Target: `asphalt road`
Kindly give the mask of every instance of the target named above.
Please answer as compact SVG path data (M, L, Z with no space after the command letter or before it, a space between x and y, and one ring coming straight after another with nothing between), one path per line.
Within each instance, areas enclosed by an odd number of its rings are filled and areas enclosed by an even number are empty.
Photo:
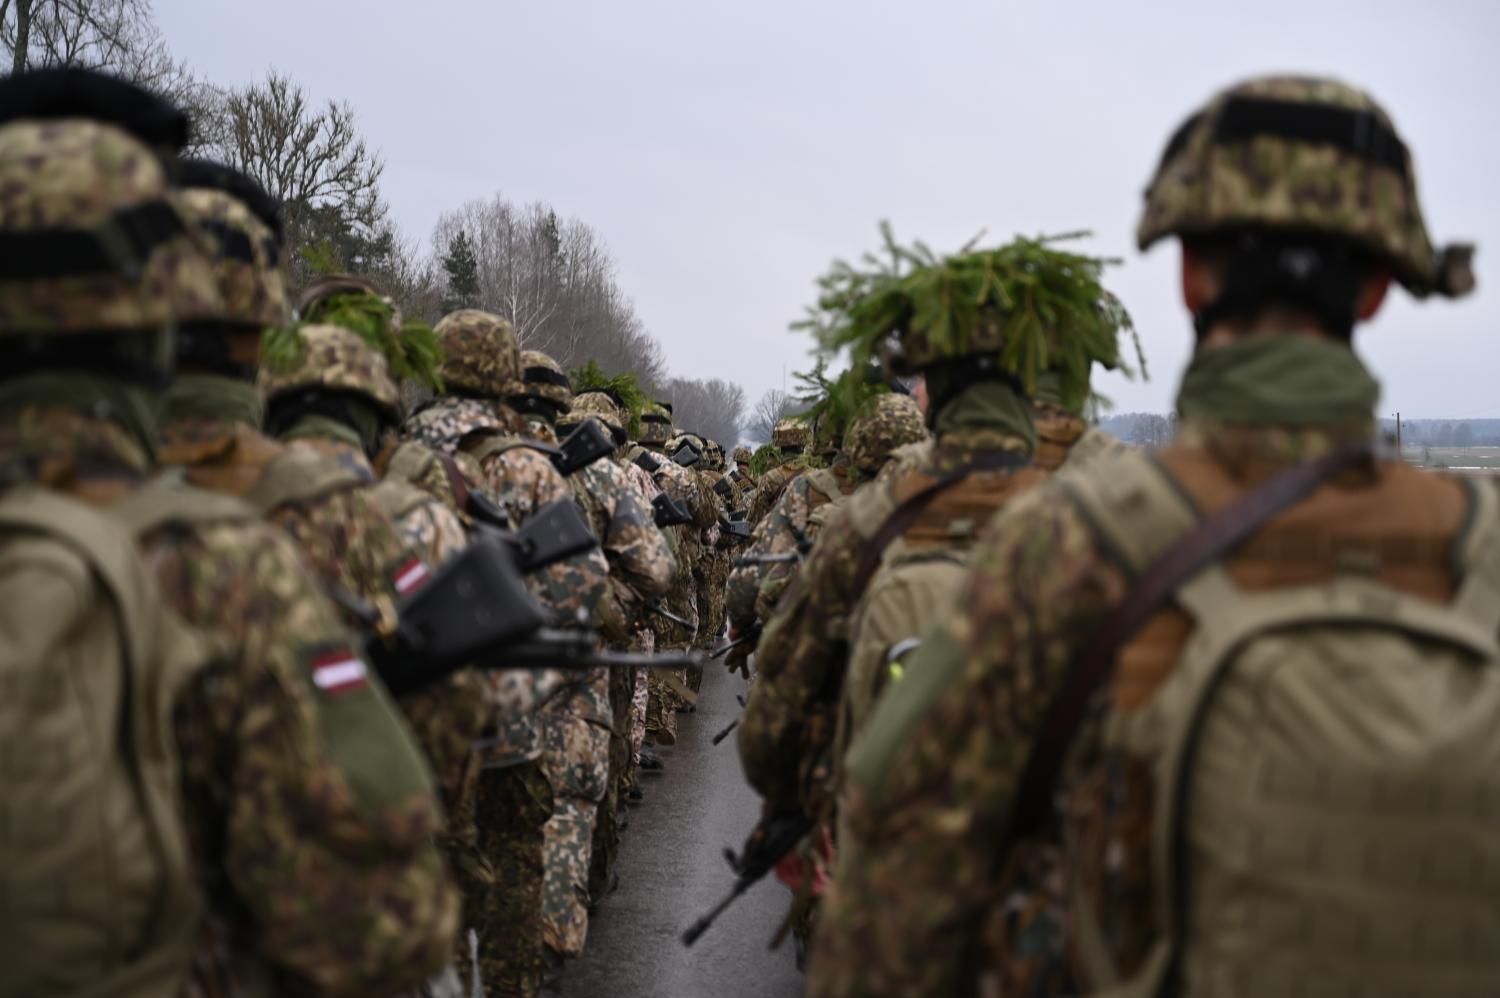
M681 932L729 891L733 877L722 855L725 846L740 847L758 815L758 800L743 780L732 737L715 747L710 739L739 714L736 695L748 691L744 681L709 663L696 713L679 715L677 746L659 750L667 765L665 773L644 775L645 802L631 806L629 827L623 837L619 862L620 884L591 920L585 954L565 971L551 993L576 998L790 998L802 992L790 940L773 953L766 947L787 909L790 893L772 878L763 880L737 901L691 949L681 946Z

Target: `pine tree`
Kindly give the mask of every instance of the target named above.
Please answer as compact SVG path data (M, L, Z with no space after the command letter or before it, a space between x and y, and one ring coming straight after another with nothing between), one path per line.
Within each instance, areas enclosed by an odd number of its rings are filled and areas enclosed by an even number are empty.
M450 241L447 252L442 258L441 263L447 275L447 292L442 306L445 312L463 308L477 307L479 295L478 267L472 244L464 230L460 230Z

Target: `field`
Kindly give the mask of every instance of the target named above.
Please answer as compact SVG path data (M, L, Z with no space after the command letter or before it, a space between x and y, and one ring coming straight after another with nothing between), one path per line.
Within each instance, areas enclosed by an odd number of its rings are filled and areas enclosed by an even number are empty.
M1480 474L1500 474L1500 447L1491 446L1462 448L1448 447L1429 447L1417 445L1408 445L1403 448L1403 456L1408 462L1417 466Z

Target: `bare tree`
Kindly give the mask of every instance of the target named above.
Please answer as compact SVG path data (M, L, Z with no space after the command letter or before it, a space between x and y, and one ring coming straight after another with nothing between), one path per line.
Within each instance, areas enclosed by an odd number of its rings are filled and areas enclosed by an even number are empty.
M220 158L253 177L284 206L294 281L306 280L309 271L331 266L366 273L376 271L395 251L396 237L378 187L384 164L357 133L354 111L348 104L330 100L319 108L310 104L301 86L273 70L265 81L228 92L223 99L223 119L217 134L210 137ZM317 247L323 263L310 264L302 250Z
M592 358L609 371L632 371L642 384L659 384L665 379L665 365L659 345L644 328L630 300L618 286L615 262L595 230L577 219L562 219L551 207L537 202L522 207L498 195L488 199L471 201L439 218L432 240L435 254L442 254L463 231L475 257L479 307L501 314L512 322L524 347L548 353L565 367L575 367Z
M748 420L741 429L753 444L759 445L769 443L775 426L780 420L801 410L796 400L787 393L779 389L770 389L765 392L750 411Z
M672 378L664 385L662 393L674 403L674 422L678 428L696 432L731 448L738 442L740 430L740 423L745 413L746 397L742 386L720 379L694 379Z

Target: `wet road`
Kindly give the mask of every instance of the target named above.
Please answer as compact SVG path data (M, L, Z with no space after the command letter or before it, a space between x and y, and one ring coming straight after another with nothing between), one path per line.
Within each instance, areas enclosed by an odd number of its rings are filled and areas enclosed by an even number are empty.
M739 714L736 696L749 689L743 681L710 662L696 714L678 715L678 745L658 750L668 765L664 774L644 774L645 802L632 806L619 861L620 885L591 919L585 956L567 969L550 993L575 998L791 998L802 993L790 940L773 953L766 946L788 907L789 891L771 878L762 881L737 901L690 950L681 946L680 933L730 889L733 878L722 854L725 845L738 849L758 815L758 800L743 781L732 737L715 747L710 739Z

